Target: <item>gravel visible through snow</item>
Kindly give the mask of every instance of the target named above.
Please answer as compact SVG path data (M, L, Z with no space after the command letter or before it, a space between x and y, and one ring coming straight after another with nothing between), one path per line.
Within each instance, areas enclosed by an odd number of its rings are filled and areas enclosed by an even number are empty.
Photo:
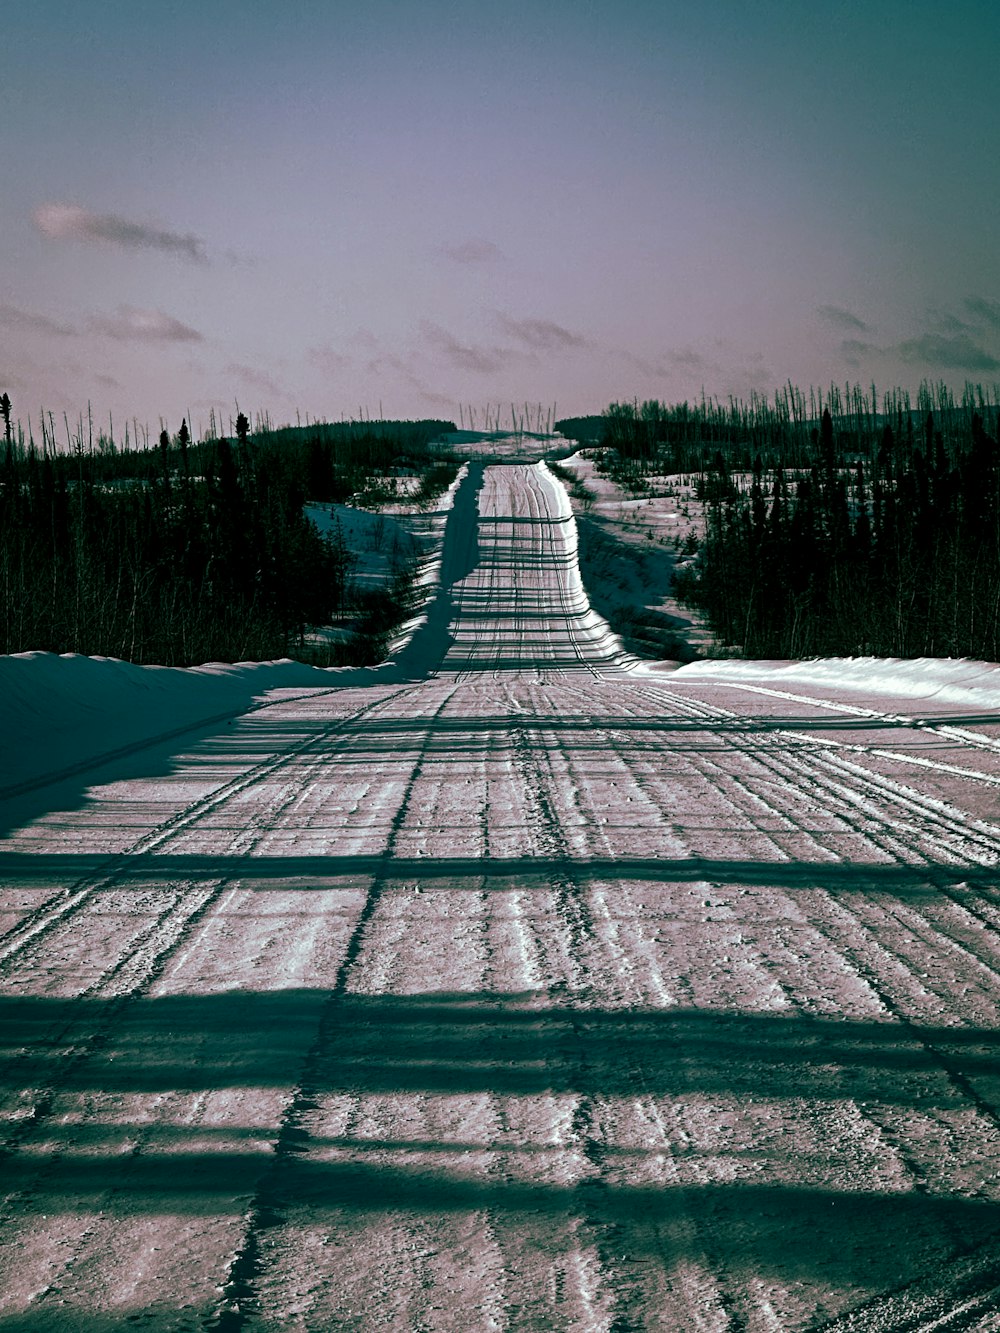
M173 736L165 713L157 742L104 756L103 767L34 762L0 805L0 1069L0 1333L10 1330L538 1330L876 1333L1000 1329L1000 824L1000 725L995 668L941 667L936 691L911 688L913 671L847 667L703 662L676 671L630 658L587 602L576 558L576 529L564 490L541 464L468 466L445 532L438 591L396 663L369 672L280 674L250 709Z

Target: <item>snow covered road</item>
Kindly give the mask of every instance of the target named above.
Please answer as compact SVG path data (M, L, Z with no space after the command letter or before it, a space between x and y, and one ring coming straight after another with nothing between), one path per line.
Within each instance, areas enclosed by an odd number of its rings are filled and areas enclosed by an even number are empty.
M441 590L400 670L328 690L285 690L276 703L0 804L0 1100L0 1333L10 1330L627 1330L984 1330L1000 1328L1000 825L1000 726L995 712L867 694L829 680L636 666L588 607L575 559L575 529L564 492L542 466L472 468L458 495L445 543Z

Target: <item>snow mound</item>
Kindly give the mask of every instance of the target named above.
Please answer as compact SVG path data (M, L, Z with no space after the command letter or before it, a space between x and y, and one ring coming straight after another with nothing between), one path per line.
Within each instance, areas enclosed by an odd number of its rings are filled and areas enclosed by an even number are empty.
M193 668L139 666L111 658L28 651L0 658L0 797L68 771L83 761L108 756L205 724L224 719L304 689L322 690L331 688L330 673L286 659L269 663L209 664Z
M579 560L579 531L571 501L565 489L543 461L536 466L550 486L554 498L555 516L564 526L568 564L566 575L570 604L577 614L582 627L589 632L596 655L604 657L620 669L630 670L638 665L638 659L628 652L618 635L614 633L608 621L595 610L589 600L582 577Z
M676 679L752 682L779 688L786 684L808 684L830 690L913 699L950 705L971 706L979 710L1000 709L1000 665L961 659L916 658L902 659L860 657L789 661L704 660L682 666L676 673Z

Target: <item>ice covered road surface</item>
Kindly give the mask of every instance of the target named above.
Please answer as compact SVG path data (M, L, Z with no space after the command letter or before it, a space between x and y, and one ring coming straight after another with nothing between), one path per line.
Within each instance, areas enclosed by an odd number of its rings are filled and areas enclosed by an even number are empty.
M997 812L1000 745L994 714L883 699L707 669L636 670L585 603L565 496L542 467L474 468L460 490L444 546L442 588L400 669L326 691L290 690L272 705L0 804L3 1155L0 1161L0 1330L732 1330L984 1330L1000 1328L1000 1119Z

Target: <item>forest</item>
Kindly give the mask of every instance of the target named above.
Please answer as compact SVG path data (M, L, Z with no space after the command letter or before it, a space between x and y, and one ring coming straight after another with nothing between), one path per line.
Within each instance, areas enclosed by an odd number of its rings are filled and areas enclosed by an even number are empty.
M322 665L378 660L388 630L406 611L412 569L402 566L384 594L352 592L352 554L338 533L322 535L303 512L304 500L341 502L353 496L373 505L393 495L394 477L404 474L420 479L412 501L425 504L450 483L458 466L430 442L454 426L447 422L361 422L253 431L241 412L233 435L192 440L186 420L173 436L164 428L156 443L133 439L124 446L81 423L57 449L53 423L43 424L41 445L12 428L10 398L3 393L4 448L0 466L0 653L39 650L113 656L137 663L183 666L210 661L268 660L290 655ZM341 642L319 648L305 642L308 628L336 622L353 627Z
M614 404L606 411L602 445L620 479L640 490L652 474L697 472L698 493L706 503L706 527L697 560L675 575L675 593L704 610L719 642L749 658L795 658L830 655L966 657L1000 661L1000 455L997 442L1000 397L969 384L958 400L946 386L923 384L913 406L905 392L851 389L807 396L790 386L770 400L689 405Z
M230 436L211 429L197 442L184 421L177 432L119 442L82 422L56 447L54 422L43 420L41 445L11 425L11 402L3 393L4 450L0 464L0 653L40 650L114 656L138 663L177 665L293 656L325 665L379 660L389 631L407 612L412 569L402 565L384 591L360 593L350 582L354 556L338 533L322 535L302 511L305 500L378 506L394 498L403 475L412 501L425 505L452 481L458 461L434 442L455 427L446 421L324 423L275 429L240 415ZM826 394L786 386L770 400L612 403L600 417L566 418L557 423L566 435L597 442L606 469L635 494L666 475L692 475L706 512L695 560L676 570L674 593L703 610L723 651L755 658L865 655L1000 658L1000 393L969 384L958 398L945 386L924 383L912 404L906 391L832 387ZM350 625L343 639L319 648L307 638L312 626Z

